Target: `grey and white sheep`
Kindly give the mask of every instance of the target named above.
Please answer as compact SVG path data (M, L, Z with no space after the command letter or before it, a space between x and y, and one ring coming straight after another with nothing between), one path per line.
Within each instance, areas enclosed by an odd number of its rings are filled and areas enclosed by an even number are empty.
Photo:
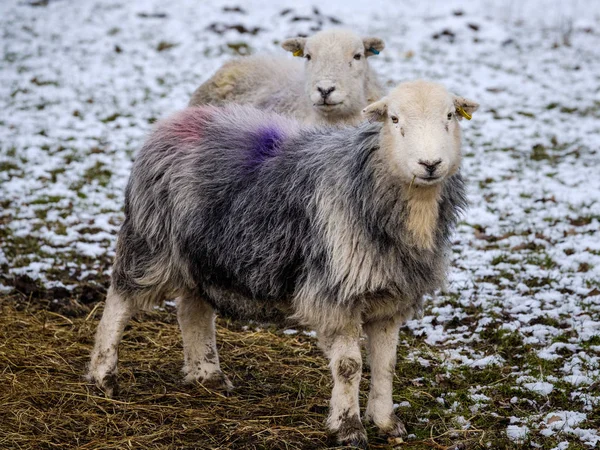
M361 373L360 335L366 333L372 384L364 417L385 433L398 436L406 430L393 411L392 386L399 326L421 309L424 294L432 293L444 279L450 234L465 203L464 183L459 171L461 156L460 115L469 116L479 105L449 93L442 85L418 80L401 84L388 96L363 110L370 122L353 128L303 126L290 119L247 106L191 107L159 123L137 157L126 191L125 220L119 234L112 280L87 376L110 395L116 390L117 350L125 325L138 308L156 304L168 297L178 297L178 317L183 335L186 379L230 390L231 384L220 368L215 339L215 311L229 317L279 322L290 318L317 330L320 347L329 359L334 382L328 424L341 443L364 444L367 438L359 417L359 384Z
M258 108L292 116L307 123L338 123L357 124L361 119L361 109L383 96L383 91L366 58L383 51L384 43L381 39L373 37L362 38L350 31L342 29L333 29L320 32L308 38L293 38L283 41L282 47L298 56L304 56L304 61L275 56L261 55L245 57L228 62L195 91L188 106L196 106L209 104L221 106L227 103L249 104Z

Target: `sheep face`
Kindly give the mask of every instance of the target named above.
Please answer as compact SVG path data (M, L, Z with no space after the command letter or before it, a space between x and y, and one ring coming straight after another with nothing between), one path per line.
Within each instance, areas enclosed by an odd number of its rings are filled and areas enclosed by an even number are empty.
M470 118L479 105L473 101L451 94L440 84L423 81L402 83L386 97L364 109L362 114L369 120L382 121L381 146L391 164L392 170L406 183L425 186L438 184L458 171L461 160L461 134L459 122L463 117Z
M336 119L353 116L367 101L367 84L369 80L369 67L367 58L380 52L385 47L382 39L371 37L362 38L349 31L336 29L323 31L309 38L295 38L284 41L282 45L283 48L305 58L305 92L316 114L326 119Z

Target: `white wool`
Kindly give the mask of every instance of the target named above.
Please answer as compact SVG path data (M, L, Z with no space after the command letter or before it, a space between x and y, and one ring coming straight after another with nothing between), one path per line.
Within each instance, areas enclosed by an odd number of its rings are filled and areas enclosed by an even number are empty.
M293 59L278 56L258 55L237 59L224 64L215 74L195 91L190 101L189 106L205 104L220 105L231 102L253 105L260 108L292 116L307 123L342 123L355 124L361 121L360 110L383 95L382 89L366 58L379 53L385 45L381 39L372 37L362 38L349 30L333 29L320 32L308 38L293 38L283 41L282 47L299 57Z

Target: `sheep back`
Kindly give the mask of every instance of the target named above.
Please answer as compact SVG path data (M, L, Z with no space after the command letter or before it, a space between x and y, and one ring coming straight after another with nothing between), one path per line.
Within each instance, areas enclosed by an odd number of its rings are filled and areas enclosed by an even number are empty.
M301 127L294 121L247 106L231 105L221 108L190 108L158 124L136 159L126 192L125 221L120 233L113 279L114 286L151 304L157 297L143 294L147 292L176 293L186 289L206 298L221 314L239 318L278 321L293 313L300 322L314 323L324 310L368 311L370 302L406 303L407 307L418 310L422 295L433 291L443 282L449 235L465 202L463 181L459 173L446 180L439 202L440 209L434 249L420 250L408 241L403 223L407 214L401 186L386 172L378 145L380 124L364 124L357 128Z
M227 103L248 104L259 108L293 116L301 119L307 117L311 112L310 107L304 99L305 95L304 90L303 66L302 62L295 59L265 55L254 55L233 60L226 63L208 80L197 88L190 99L189 106L195 106L208 105L221 106Z

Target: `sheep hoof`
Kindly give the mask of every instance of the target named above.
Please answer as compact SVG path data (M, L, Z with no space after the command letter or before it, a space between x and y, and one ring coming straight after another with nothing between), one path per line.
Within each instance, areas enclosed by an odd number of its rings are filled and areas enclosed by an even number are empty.
M226 375L222 371L218 371L203 377L186 376L184 380L185 384L192 384L197 382L207 389L212 390L219 391L230 392L234 389L233 385Z
M407 431L405 426L401 420L394 415L393 414L392 419L393 423L391 427L384 429L380 428L380 432L385 435L389 437L399 437L407 435Z
M101 377L96 376L89 372L85 377L88 382L95 384L97 388L104 392L105 396L109 398L113 398L119 395L119 387L116 373L109 373Z
M383 423L375 421L373 416L367 413L364 419L365 422L371 422L375 424L379 430L380 434L389 437L396 437L405 436L407 433L405 426L401 420L397 417L395 413L391 414L388 420Z
M216 390L221 390L227 392L231 392L234 387L233 385L226 375L219 371L214 373L201 381L202 385L209 389Z
M341 445L353 448L364 449L368 449L367 435L363 432L356 432L351 435L343 438L338 434L338 441Z
M358 417L356 415L355 417L348 419L342 423L337 431L337 440L342 445L363 449L367 449L367 436L365 430Z

